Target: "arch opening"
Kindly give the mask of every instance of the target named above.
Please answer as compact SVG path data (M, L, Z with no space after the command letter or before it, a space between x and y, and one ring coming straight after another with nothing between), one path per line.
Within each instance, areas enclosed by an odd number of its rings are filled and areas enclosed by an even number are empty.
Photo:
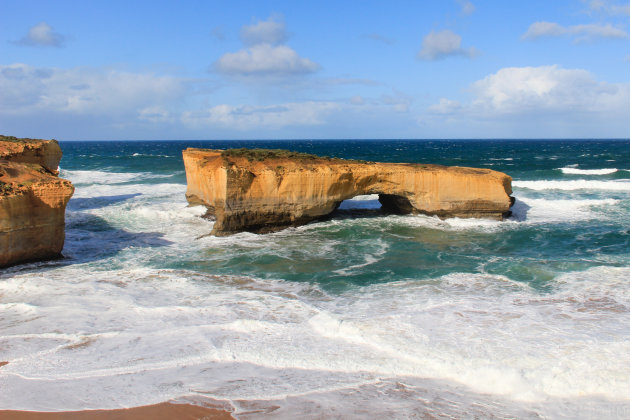
M408 199L402 196L387 194L370 194L368 195L358 195L340 202L334 211L330 215L330 217L346 217L350 218L367 217L373 217L384 216L390 214L398 214L400 215L412 213L413 208Z
M402 196L390 194L379 194L378 199L382 206L383 211L387 213L398 214L409 214L413 212L413 207L410 202L408 198Z

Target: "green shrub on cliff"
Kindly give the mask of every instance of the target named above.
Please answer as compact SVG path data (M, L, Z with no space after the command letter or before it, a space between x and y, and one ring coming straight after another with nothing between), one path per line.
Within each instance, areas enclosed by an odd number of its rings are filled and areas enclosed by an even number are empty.
M221 156L224 158L239 158L237 157L247 158L249 162L256 161L263 161L267 159L281 159L304 160L314 160L343 161L359 163L372 163L374 162L364 160L346 159L324 156L320 156L312 154L280 149L256 149L241 148L237 149L229 149L221 151Z
M281 159L294 160L306 162L322 161L356 163L374 163L370 161L349 159L324 156L319 156L314 154L304 153L281 149L264 149L256 148L254 149L242 148L236 149L229 149L221 151L221 157L225 159L236 158L245 158L250 162L256 161L261 162L270 159ZM200 150L207 150L212 151L211 149L197 149Z
M322 157L312 154L303 153L280 149L254 149L240 148L238 149L230 149L222 151L221 156L225 158L236 158L241 157L246 158L250 161L263 161L267 159L276 159L311 160L324 159L329 160L332 158Z

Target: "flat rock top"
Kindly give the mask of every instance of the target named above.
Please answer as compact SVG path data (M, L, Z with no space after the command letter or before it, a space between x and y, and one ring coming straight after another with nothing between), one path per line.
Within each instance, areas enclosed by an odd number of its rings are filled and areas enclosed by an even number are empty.
M247 148L222 150L195 148L189 148L184 151L185 154L191 154L206 158L210 161L232 164L253 169L272 166L283 165L298 166L304 168L322 166L337 166L341 165L350 166L361 166L380 167L389 169L398 168L404 168L412 170L443 171L454 172L471 175L505 175L499 172L485 168L474 168L431 164L411 163L378 162L326 157L280 149L245 149Z
M50 144L54 144L58 145L58 141L54 140L33 139L27 138L18 138L11 136L0 135L0 159L4 159L8 156L11 156L22 153L29 150L36 150L41 148Z
M52 173L57 174L58 166L62 156L61 148L56 140L47 140L24 138L18 138L11 136L0 135L0 159L9 161L27 163L36 163L42 166Z
M4 160L0 160L0 198L23 194L28 191L33 184L63 184L71 187L70 181L65 180L53 175L47 171L39 164L25 163L18 163Z

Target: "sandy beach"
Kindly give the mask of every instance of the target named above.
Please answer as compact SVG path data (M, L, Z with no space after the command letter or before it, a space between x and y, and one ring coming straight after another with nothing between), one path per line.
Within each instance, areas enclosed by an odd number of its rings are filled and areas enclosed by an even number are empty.
M98 420L168 420L172 419L185 420L220 420L235 419L226 411L189 404L177 404L170 402L165 402L158 404L131 408L108 410L91 410L56 412L43 412L8 410L0 410L0 417L4 420Z

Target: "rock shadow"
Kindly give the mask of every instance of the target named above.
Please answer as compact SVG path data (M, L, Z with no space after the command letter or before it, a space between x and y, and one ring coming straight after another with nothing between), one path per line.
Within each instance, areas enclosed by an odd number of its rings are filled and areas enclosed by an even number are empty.
M66 234L63 252L63 263L85 263L108 258L127 248L133 247L144 248L153 248L169 246L174 243L163 238L165 234L158 232L131 232L113 226L103 218L92 214L79 212L71 212L66 215Z
M122 202L141 195L140 193L135 193L129 194L107 196L103 196L84 198L73 198L68 202L67 209L72 211L89 210L101 208Z
M527 216L529 211L531 207L522 201L517 199L515 199L514 203L510 209L511 213L509 219L520 222L523 222L527 220Z

